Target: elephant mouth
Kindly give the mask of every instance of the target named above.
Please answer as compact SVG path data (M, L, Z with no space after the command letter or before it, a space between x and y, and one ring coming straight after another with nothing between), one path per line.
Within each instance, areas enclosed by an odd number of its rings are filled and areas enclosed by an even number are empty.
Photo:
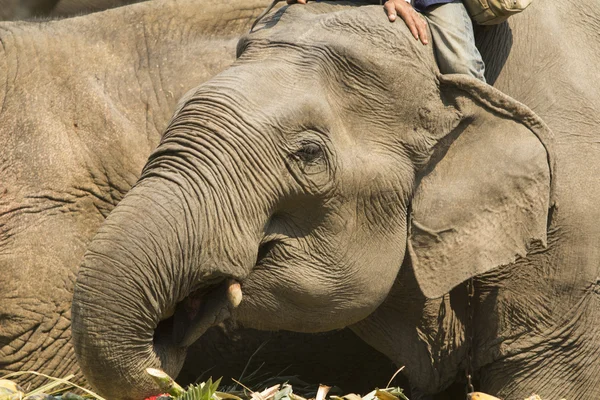
M221 278L206 284L201 288L193 291L184 299L177 304L174 309L167 313L167 318L161 320L155 329L153 341L156 350L175 347L183 349L187 348L200 338L207 330L231 317L234 309L242 302L242 293L240 281L230 277L225 279ZM273 255L274 250L283 242L282 235L269 235L263 239L259 246L256 263L253 270L260 269Z
M201 337L208 329L222 322L231 316L233 309L239 305L242 299L241 283L233 279L227 279L219 283L194 291L176 306L174 314L170 317L160 322L155 331L154 338L154 343L162 343L166 340L175 346L183 348L188 347Z

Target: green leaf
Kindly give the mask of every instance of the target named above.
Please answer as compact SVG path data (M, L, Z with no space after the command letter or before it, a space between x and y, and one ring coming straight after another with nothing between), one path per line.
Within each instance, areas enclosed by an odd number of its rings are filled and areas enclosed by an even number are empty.
M214 397L221 380L219 379L213 383L211 378L206 382L202 383L198 385L190 385L185 393L180 396L176 397L176 400L214 400Z
M380 400L392 400L396 398L400 400L409 400L404 394L402 389L398 387L391 387L384 389L376 389L375 396Z

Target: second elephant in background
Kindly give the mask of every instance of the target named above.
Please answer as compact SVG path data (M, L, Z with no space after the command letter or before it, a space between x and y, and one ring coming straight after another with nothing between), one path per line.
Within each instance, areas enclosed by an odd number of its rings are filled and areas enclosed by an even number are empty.
M145 0L0 0L0 20L20 20L39 17L66 17L95 12L143 1Z

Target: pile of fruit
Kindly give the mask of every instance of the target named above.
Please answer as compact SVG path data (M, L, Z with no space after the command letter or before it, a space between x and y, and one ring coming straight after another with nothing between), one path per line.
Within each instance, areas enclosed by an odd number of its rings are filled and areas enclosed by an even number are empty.
M320 385L315 397L308 399L294 393L291 385L286 383L269 387L260 392L254 391L235 381L246 389L242 392L230 393L217 391L221 379L214 382L210 379L198 385L190 385L186 390L177 384L174 380L162 371L155 369L147 369L148 373L156 382L164 394L150 397L144 400L408 400L399 387L388 387L384 389L376 389L364 396L349 394L342 396L331 395L327 396L331 388L327 386ZM94 393L71 382L73 375L61 379L53 378L34 372L27 372L49 378L51 382L31 391L26 391L11 380L5 379L0 379L0 400L86 400L90 399L106 400ZM495 397L483 393L477 392L470 394L470 400L501 400ZM66 392L65 386L78 389L86 394L82 396L71 392ZM524 400L542 400L539 396L533 395ZM17 373L6 377L10 377L26 373Z
M198 385L191 385L186 391L171 378L162 371L153 369L147 369L148 373L153 377L161 389L167 393L159 396L151 397L145 400L201 400L308 400L301 396L294 393L292 386L286 383L274 385L260 392L255 392L247 388L244 394L240 393L241 397L235 394L216 391L221 380L212 383L212 379ZM329 400L409 400L403 393L401 388L395 388L377 389L362 397L355 394L350 394L342 397L338 396L329 396ZM324 385L320 385L315 398L309 400L325 400L330 388Z
M286 383L274 385L260 392L253 391L245 387L243 392L229 393L217 391L221 379L214 382L210 379L198 385L191 385L185 390L162 371L148 368L148 372L157 383L160 389L165 394L150 397L145 400L309 400L293 392L292 386ZM91 399L106 400L94 393L69 381L75 376L71 375L62 379L48 377L52 382L31 391L26 391L15 383L7 379L0 379L0 400L86 400ZM327 397L330 387L321 385L318 390L315 398L311 400L408 400L400 388L377 389L362 397L355 394L350 394L342 397L331 395ZM82 396L71 392L65 392L65 385L78 389L86 394ZM32 373L36 375L42 374Z

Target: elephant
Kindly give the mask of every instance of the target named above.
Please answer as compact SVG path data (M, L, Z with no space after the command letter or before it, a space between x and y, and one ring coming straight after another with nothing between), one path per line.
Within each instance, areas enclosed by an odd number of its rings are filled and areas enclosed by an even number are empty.
M38 15L47 14L56 4L58 0L32 0L28 1L16 0L0 0L0 20L11 20L24 19Z
M112 8L123 6L147 0L60 0L49 14L49 17L64 17L77 15L83 13L97 12Z
M0 142L3 150L0 160L0 268L3 277L0 295L0 377L11 372L32 370L61 378L72 373L84 384L71 346L70 313L73 283L86 246L101 223L137 179L150 152L155 148L179 98L188 90L224 69L234 61L236 41L269 2L262 0L250 1L243 10L215 0L197 0L177 3L157 0L78 18L47 22L0 23L0 105ZM311 382L321 379L351 390L365 390L367 382L386 382L395 370L387 359L347 330L314 337L300 334L257 332L250 330L233 330L216 327L191 349L191 355L182 373L182 383L194 381L201 371L238 378L256 349L264 342L269 341L248 365L248 373L271 360L261 371L275 374L283 371ZM326 370L314 365L322 356L342 360L344 348L354 348L357 366ZM40 385L42 377L23 376L18 379L22 385ZM295 359L281 358L281 348L295 348ZM367 374L357 367L362 364L370 367ZM308 353L307 349L316 349L320 355Z
M65 17L104 10L138 2L144 0L0 0L0 20L20 20L34 18Z
M275 12L239 41L237 62L184 97L135 185L108 216L87 248L77 278L72 306L73 343L79 364L92 387L110 399L140 399L159 391L144 370L156 366L175 376L190 346L215 324L232 319L243 326L257 329L321 332L347 327L404 369L416 399L441 399L449 386L471 383L477 390L509 400L521 399L535 392L545 399L574 398L589 400L600 398L600 294L596 179L600 105L600 85L594 74L600 48L600 6L594 0L551 2L538 1L503 25L477 31L477 40L487 66L488 85L468 76L439 74L431 47L416 42L402 23L390 23L380 6L350 2L321 2L289 6Z
M70 340L70 312L73 282L86 245L104 218L136 180L147 157L158 142L179 97L195 85L211 77L233 61L237 37L263 8L262 1L252 2L244 13L213 1L201 1L177 6L166 2L146 3L77 18L42 23L28 22L3 23L0 27L0 78L3 86L0 92L0 135L3 150L0 161L0 266L4 278L0 296L0 374L22 370L30 370L62 376L78 371Z

